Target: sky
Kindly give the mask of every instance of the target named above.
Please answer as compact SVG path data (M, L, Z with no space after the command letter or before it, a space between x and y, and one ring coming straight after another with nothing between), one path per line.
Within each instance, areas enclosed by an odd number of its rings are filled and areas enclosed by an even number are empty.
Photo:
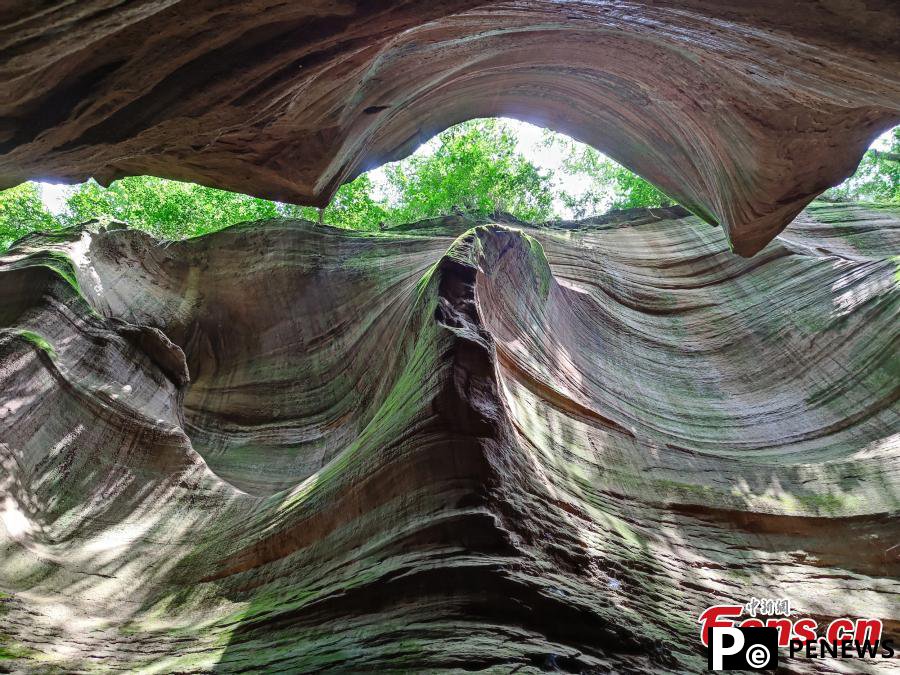
M544 129L528 123L504 118L517 136L517 150L539 168L552 174L558 186L571 195L580 196L588 189L588 180L583 176L572 176L561 171L563 156L559 151L550 151L542 145ZM58 214L64 211L67 197L73 186L39 182L41 197L46 208L54 214ZM388 196L385 188L387 184L384 167L380 167L369 172L377 196ZM870 147L885 150L890 146L890 130L877 138ZM436 140L432 139L418 148L415 154L431 154L436 149ZM571 216L561 203L556 203L556 211L565 217ZM584 146L577 142L576 147L580 150Z

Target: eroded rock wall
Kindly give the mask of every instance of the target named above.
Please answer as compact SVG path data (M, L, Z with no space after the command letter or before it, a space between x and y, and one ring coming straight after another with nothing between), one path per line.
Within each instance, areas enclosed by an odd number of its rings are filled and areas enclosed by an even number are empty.
M889 633L898 630L898 411L898 213L884 209L814 205L752 261L730 255L725 234L678 209L644 211L539 229L454 216L372 235L286 220L240 225L197 239L165 244L132 230L81 230L25 238L0 260L1 580L4 648L18 669L177 671L495 668L502 671L699 672L706 668L694 619L707 605L756 597L791 597L800 611L819 619L864 615L882 618ZM796 662L796 672L811 672L826 662ZM864 671L883 672L888 665L856 662Z

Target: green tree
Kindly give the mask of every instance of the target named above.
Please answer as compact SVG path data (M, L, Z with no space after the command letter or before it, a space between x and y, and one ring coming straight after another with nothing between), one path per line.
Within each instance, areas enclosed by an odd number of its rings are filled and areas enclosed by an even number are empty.
M457 208L482 215L504 210L524 220L541 221L552 215L553 193L551 178L542 172L516 150L516 136L507 123L496 119L466 121L438 135L436 149L431 154L417 154L386 168L388 184L398 199L390 214L394 221L407 222L447 214Z
M337 227L360 230L377 230L381 223L390 220L389 211L387 204L373 196L374 188L370 175L362 174L354 180L341 186L325 210L323 216L324 223Z
M67 200L67 211L63 218L72 223L80 223L92 219L111 219L123 221L133 227L147 231L158 237L175 239L214 231L238 222L276 217L284 214L277 203L242 194L148 176L126 178L116 181L108 188L103 188L92 180L79 186Z
M53 230L92 219L115 219L163 238L176 239L214 231L238 222L284 216L323 222L338 227L366 230L376 230L381 223L409 222L450 213L457 208L484 215L503 210L523 219L539 222L553 216L555 197L578 218L615 209L672 204L672 199L649 183L591 148L547 131L543 146L562 157L562 173L587 188L574 193L554 185L550 178L518 151L515 129L505 120L484 119L469 121L446 130L428 144L431 152L419 153L385 168L389 198L381 197L368 173L341 187L325 209L282 204L237 193L153 177L133 177L117 181L105 189L92 180L74 188L68 198L65 212L55 217L42 204L38 186L30 182L0 192L0 251L16 239L35 230ZM829 199L900 203L900 127L893 129L887 149L867 151L853 177L824 194Z
M242 194L148 176L122 178L105 189L92 180L79 186L67 200L67 212L63 217L67 222L80 223L94 218L119 220L163 238L179 238L212 232L236 223L284 216L315 221L319 220L319 208L279 203ZM372 185L369 176L363 175L341 187L324 212L324 222L339 227L355 229L374 229L385 217L385 210L372 196Z
M515 129L506 121L495 119L472 120L446 130L432 141L433 152L416 154L385 169L390 200L378 196L370 176L365 174L340 188L325 210L282 204L241 194L149 176L122 178L105 189L92 180L74 188L66 201L66 211L56 217L44 210L37 187L30 183L0 193L0 204L7 204L5 214L0 214L4 249L16 237L34 230L54 229L91 220L118 220L162 238L176 239L211 232L238 222L283 216L303 218L345 228L375 230L383 223L409 222L462 210L484 215L503 210L525 220L541 221L553 216L555 188L550 178L518 151ZM581 216L608 205L620 207L661 203L666 197L642 180L590 149L585 150L557 139L560 148L569 154L564 165L567 172L592 176L590 193L576 197L563 193L562 200Z
M673 204L673 200L649 182L592 148L548 131L543 138L545 147L561 153L564 158L562 164L562 171L587 186L578 195L562 190L559 196L564 205L571 210L577 219L613 209L666 206Z
M889 139L890 143L886 150L869 149L864 155L854 174L841 184L828 190L823 196L827 199L839 201L868 201L895 204L900 204L900 125L891 130Z
M38 186L33 183L24 183L20 185L0 192L0 251L6 250L13 241L31 232L37 231L58 229L63 226L43 205Z

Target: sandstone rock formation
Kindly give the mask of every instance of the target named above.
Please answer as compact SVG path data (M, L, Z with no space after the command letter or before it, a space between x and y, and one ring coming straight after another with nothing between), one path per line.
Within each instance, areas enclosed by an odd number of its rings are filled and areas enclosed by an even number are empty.
M498 672L700 672L706 667L694 619L710 603L785 596L820 622L843 615L880 617L894 636L900 627L898 535L898 346L900 213L872 208L814 205L752 260L732 256L724 233L679 209L645 211L539 229L453 217L370 235L285 220L240 225L198 239L165 244L136 231L89 228L23 239L0 262L0 519L1 646L11 668L143 672L494 669ZM830 662L794 661L791 672L812 672ZM853 662L865 672L888 672L890 664Z
M298 203L324 204L341 183L387 159L399 158L435 132L474 116L507 115L537 122L589 142L653 182L709 222L723 225L736 252L748 256L760 250L817 194L851 174L870 140L900 119L900 5L894 0L796 0L791 2L730 0L647 0L579 2L575 0L315 1L91 0L87 2L7 3L0 7L0 188L39 176L77 182L94 175L102 184L124 175L156 174Z

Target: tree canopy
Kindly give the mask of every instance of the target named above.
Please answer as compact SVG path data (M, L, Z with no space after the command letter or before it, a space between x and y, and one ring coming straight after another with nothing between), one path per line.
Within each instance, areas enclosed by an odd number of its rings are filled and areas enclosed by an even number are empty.
M71 189L61 213L53 214L43 204L38 184L28 183L0 192L0 250L4 250L16 239L32 231L58 229L93 219L122 221L161 238L175 239L204 234L238 222L283 216L319 221L338 227L367 230L443 215L460 209L485 216L501 210L527 221L538 222L560 217L584 217L614 209L667 205L674 202L663 192L594 149L552 132L543 133L542 150L562 159L555 174L541 167L521 150L515 124L503 119L478 119L450 127L410 157L386 166L378 183L367 173L342 186L325 210L274 202L242 194L148 176L125 178L104 189L92 180ZM823 195L826 199L900 203L900 127L893 130L887 149L872 149L865 154L855 175Z
M891 130L887 150L871 149L865 153L855 173L843 183L826 191L823 196L827 199L838 201L868 201L892 204L900 204L900 125Z
M547 148L560 153L563 158L562 169L565 174L578 178L585 187L577 193L564 190L560 191L560 200L576 219L615 209L664 206L670 205L675 202L652 184L605 156L595 149L557 134L547 133L543 142Z
M525 220L538 221L552 217L554 188L549 175L541 171L518 151L516 137L509 125L500 120L486 119L456 125L438 136L439 144L434 153L412 156L387 168L387 181L399 198L391 213L391 221L408 222L449 213L454 209L481 214L505 211Z
M277 203L237 193L218 190L197 185L148 176L126 178L116 181L108 188L103 188L93 181L83 184L68 198L66 219L74 224L96 218L109 218L132 224L163 238L176 238L195 235L242 221L270 218L281 215Z
M6 250L13 241L31 232L53 230L62 226L61 222L48 211L43 204L38 186L34 183L27 182L15 187L0 192L0 251Z

